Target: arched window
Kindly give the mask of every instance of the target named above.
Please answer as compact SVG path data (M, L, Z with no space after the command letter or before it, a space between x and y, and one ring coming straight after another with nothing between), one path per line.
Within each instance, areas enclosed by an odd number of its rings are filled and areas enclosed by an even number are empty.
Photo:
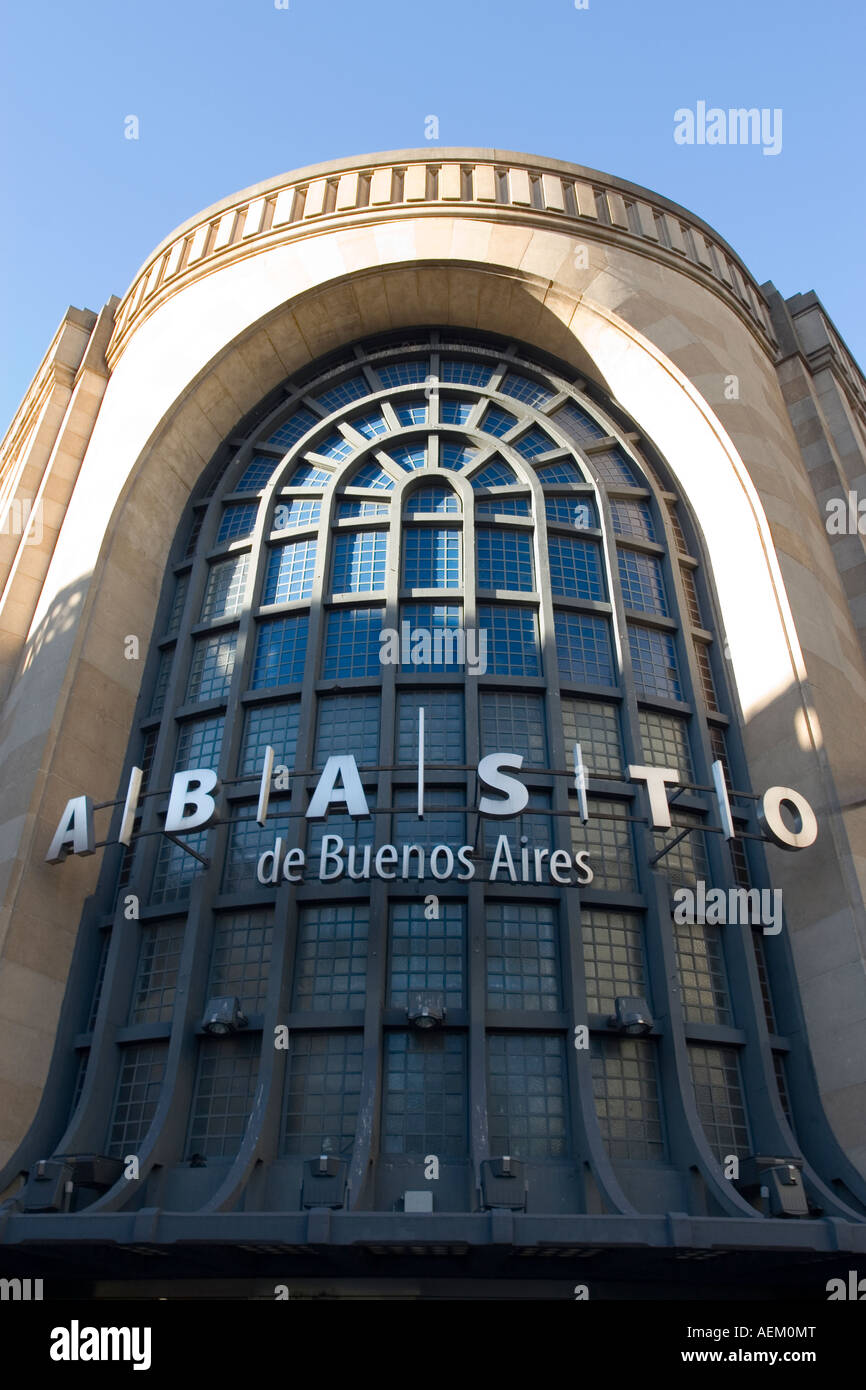
M795 1145L774 1110L753 1124L768 1084L784 1089L789 1041L777 1033L760 928L753 945L708 923L674 923L669 895L677 886L766 884L762 854L751 841L712 834L711 763L720 759L736 789L748 790L714 618L713 592L686 509L654 448L604 396L518 345L443 331L359 344L349 357L290 381L214 459L176 539L129 758L146 770L145 792L131 851L108 853L99 893L103 931L117 930L129 894L140 900L140 918L122 927L136 967L114 974L116 1068L112 1107L101 1116L110 1153L125 1156L144 1140L166 1085L189 1095L190 1123L164 1164L231 1164L247 1132L261 1073L278 1120L258 1134L259 1156L271 1167L265 1207L297 1207L304 1162L323 1154L340 1160L366 1206L386 1211L420 1188L425 1156L440 1160L439 1208L472 1211L478 1167L503 1154L524 1165L535 1211L588 1211L591 1199L580 1163L596 1168L600 1185L648 1210L701 1208L687 1174L762 1144ZM216 824L179 842L161 832L171 774L194 766L217 770L224 798ZM479 759L502 752L520 756L528 804L503 820L478 815ZM354 758L369 814L307 818L309 803L328 758ZM677 769L672 832L653 832L628 767L637 764ZM238 998L248 1026L229 1037L197 1032L194 1046L169 1054L180 1010L193 1030L209 998ZM642 1000L649 1026L626 1033L614 1022L620 1000ZM256 819L265 748L276 752L267 822ZM587 776L588 822L582 820L572 755L579 743ZM196 1204L195 1188L167 1176L169 1198ZM274 1028L288 1025L291 1047L273 1052ZM768 1025L776 1072L764 1077ZM438 1027L415 1027L425 1006ZM679 1089L695 1086L685 1117Z

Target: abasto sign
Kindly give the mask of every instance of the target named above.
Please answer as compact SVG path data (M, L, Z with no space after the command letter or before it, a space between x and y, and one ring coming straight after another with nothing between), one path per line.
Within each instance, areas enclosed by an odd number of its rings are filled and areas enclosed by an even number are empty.
M256 873L260 884L297 883L310 878L332 883L347 875L352 880L456 879L465 882L476 877L473 846L437 844L429 848L413 843L347 847L341 835L324 833L318 855L309 863L305 849L289 846L280 836L258 857ZM527 845L523 836L516 855L506 834L499 834L491 861L488 880L497 882L503 873L509 882L587 885L594 879L588 852ZM330 814L348 815L358 822L373 818L354 755L346 754L328 757L303 818L325 824ZM194 769L174 774L163 830L171 836L203 830L218 822L218 773L211 769ZM772 787L760 798L757 816L766 840L788 850L799 850L814 844L819 826L808 800L790 787ZM480 788L477 810L481 816L501 820L519 817L528 808L529 790L519 778L524 756L510 751L483 756L476 769ZM46 856L47 863L60 863L70 854L87 855L95 852L94 803L87 795L69 799ZM629 765L629 779L645 785L651 827L659 831L672 827L666 787L681 784L678 769ZM117 841L128 846L132 840L135 815L142 796L142 770L132 767ZM731 840L736 836L722 762L713 763L714 790L722 836ZM275 750L270 746L265 749L255 821L266 828L274 780ZM584 824L588 823L587 776L580 744L573 744L573 786L576 793L575 816ZM423 821L425 810L424 709L419 711L417 815ZM796 825L794 829L782 815L783 806Z

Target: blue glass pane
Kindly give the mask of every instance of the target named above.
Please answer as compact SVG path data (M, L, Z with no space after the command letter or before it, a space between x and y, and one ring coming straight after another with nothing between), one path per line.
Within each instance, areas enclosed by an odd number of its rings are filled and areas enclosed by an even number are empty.
M322 675L324 679L373 676L380 674L380 639L384 609L378 607L370 609L333 609L327 616Z
M445 424L461 425L466 423L472 411L474 403L470 401L465 401L455 398L443 398L440 402L440 421Z
M495 499L478 501L475 508L476 516L510 515L527 517L531 515L531 503L529 498L521 497L514 498L508 497L500 497Z
M583 483L585 480L583 476L571 462L564 460L562 462L538 468L538 477L542 485L548 485L562 483Z
M318 421L318 417L307 409L301 409L296 412L268 438L267 443L289 449L301 439Z
M324 457L339 461L347 457L354 447L342 434L335 432L324 440L320 441L313 447L312 451Z
M321 501L305 501L296 499L288 503L280 503L275 507L274 518L274 530L287 529L317 523L320 517L321 509Z
M406 531L404 542L404 588L458 588L460 584L460 533L455 530L441 530L437 528L413 528Z
M513 471L502 460L494 460L469 480L474 488L482 488L504 486L513 486L517 484L517 478Z
M464 384L481 387L486 387L492 375L492 368L469 361L451 359L442 361L440 365L440 372L441 380L445 382Z
M507 675L538 676L541 672L536 615L531 609L498 605L481 605L478 610L478 622L481 633L486 634L488 674Z
M372 439L388 432L388 427L381 413L377 412L371 413L354 419L349 422L351 426L368 439Z
M532 537L526 532L480 528L477 532L477 583L480 590L512 590L531 591L534 585L532 559Z
M598 547L592 542L550 534L548 543L552 592L556 596L568 596L596 600L604 600L605 594Z
M287 602L311 596L316 554L316 542L312 540L303 540L282 545L272 550L269 556L262 597L262 605Z
M442 467L453 471L457 471L469 465L478 454L478 450L469 446L457 444L452 442L440 442L440 463Z
M666 616L668 612L661 566L657 558L642 552L625 549L618 549L619 570L624 604L628 608Z
M319 405L329 414L354 401L370 394L370 388L364 376L359 375L348 379L327 390L316 398Z
M500 437L508 433L517 423L517 417L497 407L491 406L485 414L480 427L484 432Z
M332 592L339 593L376 591L384 588L387 545L387 531L353 531L338 535L334 538Z
M401 426L406 427L425 424L427 420L427 406L423 403L416 403L403 406L395 406L395 413Z
M600 685L614 685L609 627L606 619L588 615L557 612L555 616L555 628L557 652L561 675L564 680Z
M258 503L244 503L228 504L224 508L217 537L217 545L249 536L254 528L258 511Z
M377 367L378 375L384 387L389 388L402 385L425 382L430 373L429 362L426 358L419 361L408 361Z
M289 480L289 486L326 487L334 476L327 471L317 468L310 464L304 463L297 468Z
M512 445L524 457L529 459L551 451L558 447L553 440L540 429L532 428Z
M240 492L255 491L265 486L270 480L278 464L278 460L262 455L254 455L235 487L235 491Z
M672 636L654 629L629 625L629 637L637 695L650 697L655 696L679 700L683 699L678 670L675 644Z
M402 671L423 673L440 672L452 673L461 670L455 631L460 628L461 610L460 605L419 604L403 604L400 611L401 623L401 654L408 658L402 665Z
M257 640L253 665L251 688L256 689L300 682L302 678L306 652L309 620L307 614L262 622L258 625Z
M363 500L349 500L340 503L336 512L337 519L354 518L364 516L387 515L389 511L388 503Z
M534 407L542 407L552 400L554 393L547 388L517 373L508 373L503 381L499 391Z
M426 462L426 446L410 446L406 445L392 450L389 456L402 468L407 471L413 471L424 467Z
M371 461L362 466L352 477L349 481L349 485L387 491L393 490L394 482L377 462Z
M433 486L419 487L409 498L406 509L409 514L424 513L428 514L449 513L456 513L460 511L459 499L450 488Z
M586 497L565 496L545 499L546 516L549 521L565 523L579 529L585 529L597 526L594 504Z

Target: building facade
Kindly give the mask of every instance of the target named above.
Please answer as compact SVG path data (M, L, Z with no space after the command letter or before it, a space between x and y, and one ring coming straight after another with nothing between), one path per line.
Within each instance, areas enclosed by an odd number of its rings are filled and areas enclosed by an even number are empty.
M457 149L342 160L270 181L206 210L156 249L122 300L67 315L4 442L2 817L0 1263L35 1275L34 1261L103 1292L165 1284L271 1298L274 1291L533 1288L540 1297L577 1284L602 1297L788 1290L809 1296L866 1249L866 1027L864 558L855 500L866 469L865 382L817 299L759 286L716 232L674 203L594 170L502 152ZM826 524L840 498L854 525Z

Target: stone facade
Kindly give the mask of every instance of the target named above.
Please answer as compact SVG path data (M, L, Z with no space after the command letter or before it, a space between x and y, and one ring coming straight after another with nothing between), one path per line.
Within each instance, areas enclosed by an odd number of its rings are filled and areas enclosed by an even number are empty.
M11 1155L33 1117L46 1074L82 903L95 884L98 856L50 869L43 857L67 798L86 789L95 801L111 801L118 789L141 678L141 664L124 659L124 639L134 633L147 651L171 541L190 492L224 437L287 375L364 335L418 325L447 325L505 335L550 354L610 392L667 459L703 533L725 626L753 785L795 785L810 799L822 822L821 848L808 858L770 851L771 872L785 896L801 993L824 1106L843 1148L866 1170L866 919L865 908L866 667L862 644L862 539L828 537L822 505L837 489L857 488L866 469L863 379L813 295L783 302L771 285L761 289L716 232L673 203L596 171L501 151L460 150L403 152L323 165L261 184L195 217L155 251L121 301L111 299L99 316L70 309L2 445L2 505L31 496L43 501L41 541L3 534L2 668L6 702L0 726L0 1160Z

